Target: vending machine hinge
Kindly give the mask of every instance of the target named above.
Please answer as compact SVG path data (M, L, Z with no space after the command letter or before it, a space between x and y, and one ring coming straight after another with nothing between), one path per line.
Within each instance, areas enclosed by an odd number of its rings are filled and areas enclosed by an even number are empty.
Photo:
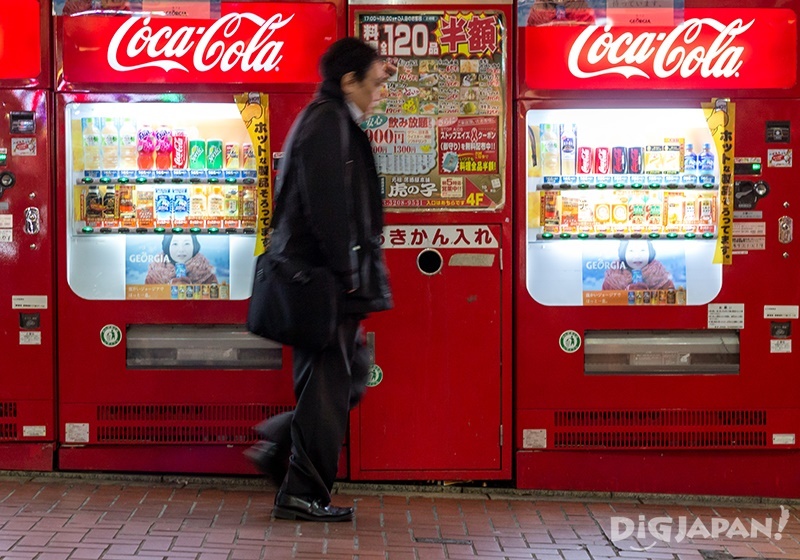
M499 250L499 254L500 264L499 262L500 271L504 270L503 269L503 250L501 247Z
M503 445L503 426L501 423L499 431L500 441L500 446L502 449Z

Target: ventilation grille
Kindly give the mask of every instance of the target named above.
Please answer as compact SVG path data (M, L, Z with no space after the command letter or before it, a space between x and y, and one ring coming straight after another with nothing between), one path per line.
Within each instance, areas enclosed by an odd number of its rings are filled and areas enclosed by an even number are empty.
M213 405L191 404L168 404L164 405L105 405L97 407L97 443L162 443L166 444L183 443L248 444L256 442L257 436L252 427L266 418L293 409L291 405Z
M658 410L656 411L565 411L555 412L555 427L644 427L659 426L663 427L742 426L767 426L767 411L736 411L714 410L710 411L678 410Z
M245 444L254 442L253 427L183 426L118 426L114 427L99 427L97 438L99 443L133 443L204 443Z
M12 439L16 439L17 435L17 428L16 424L10 423L0 424L0 440Z
M633 448L688 449L762 448L767 446L768 438L765 428L767 424L767 412L762 410L611 410L607 411L556 411L554 417L553 448L629 449Z
M767 447L767 436L765 432L749 432L745 431L731 432L598 432L594 433L578 432L563 432L554 434L554 447L562 449L567 448L603 448L610 449L655 448L667 449L692 448L718 449L723 448L750 448Z
M97 410L97 420L102 421L123 421L127 422L136 421L174 421L233 422L237 421L258 422L267 417L282 411L291 409L291 407L266 405L205 405L169 404L167 405L113 405L99 406Z
M17 418L17 403L13 402L0 402L0 417L5 418Z

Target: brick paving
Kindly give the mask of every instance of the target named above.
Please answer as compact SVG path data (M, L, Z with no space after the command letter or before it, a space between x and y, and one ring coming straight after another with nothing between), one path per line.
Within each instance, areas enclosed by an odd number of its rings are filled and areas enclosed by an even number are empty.
M800 503L787 501L640 496L548 495L504 489L338 484L333 504L356 504L355 520L347 523L316 523L275 520L271 516L274 489L258 480L242 478L186 479L152 476L117 476L89 474L6 473L0 477L0 560L275 560L290 559L407 560L471 559L604 560L609 558L671 560L725 560L751 558L800 559Z

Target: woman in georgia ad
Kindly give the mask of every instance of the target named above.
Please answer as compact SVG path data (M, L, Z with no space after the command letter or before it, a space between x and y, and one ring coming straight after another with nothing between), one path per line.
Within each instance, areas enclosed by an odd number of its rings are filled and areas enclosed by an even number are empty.
M150 263L145 281L146 284L214 284L218 282L214 267L204 255L200 252L201 246L199 241L195 235L168 234L163 237L161 258L156 258Z
M667 290L676 288L672 276L665 266L656 257L656 252L652 242L645 240L625 240L620 243L618 252L619 260L616 265L606 269L602 290Z

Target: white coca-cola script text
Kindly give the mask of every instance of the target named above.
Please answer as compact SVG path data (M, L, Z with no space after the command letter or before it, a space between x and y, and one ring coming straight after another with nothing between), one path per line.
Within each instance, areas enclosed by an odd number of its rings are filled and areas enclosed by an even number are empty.
M130 17L116 32L108 45L107 60L112 69L123 72L152 67L160 68L166 71L174 70L191 71L181 62L191 53L191 63L196 71L206 72L217 67L225 73L237 66L244 72L269 72L276 69L282 58L281 52L284 42L271 39L273 34L291 21L295 14L285 17L279 12L266 19L251 13L231 13L220 18L208 27L181 26L175 29L169 25L156 28L151 27L151 17ZM127 65L120 62L120 52L132 60L146 56L149 60L141 63ZM245 29L249 22L258 27L248 35ZM242 35L243 39L231 40L238 33Z
M653 78L643 67L651 61L653 74L658 78L667 78L677 73L684 79L698 72L704 78L728 78L736 76L743 63L741 59L744 48L735 44L734 40L751 28L755 19L746 24L739 18L726 25L712 18L693 18L686 21L668 33L664 32L644 32L637 34L627 30L615 37L612 25L587 27L576 40L569 51L568 66L570 71L576 78L591 78L602 75L619 74L629 78L633 76ZM716 31L717 35L710 43L696 44L705 27Z

